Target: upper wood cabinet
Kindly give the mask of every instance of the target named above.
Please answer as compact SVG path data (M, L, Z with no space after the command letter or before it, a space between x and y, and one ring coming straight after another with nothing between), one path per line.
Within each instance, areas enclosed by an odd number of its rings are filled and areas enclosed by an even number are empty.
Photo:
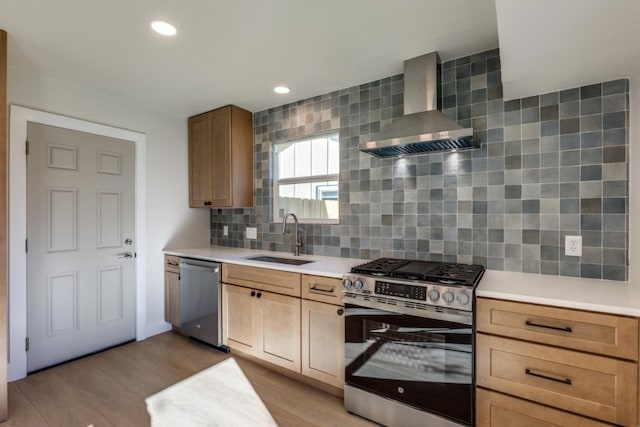
M188 122L189 134L189 207L225 208L234 207L253 207L253 138L252 113L235 106L230 105L189 118Z

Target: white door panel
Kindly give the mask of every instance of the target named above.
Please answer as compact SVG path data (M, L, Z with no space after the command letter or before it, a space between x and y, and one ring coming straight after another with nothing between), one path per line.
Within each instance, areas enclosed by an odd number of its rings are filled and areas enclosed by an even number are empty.
M27 354L28 371L32 371L112 346L135 338L135 259L122 256L126 252L135 253L135 245L124 244L127 238L133 239L135 229L134 214L134 143L127 141L37 124L28 123L29 154L27 160L27 231L28 243L27 264L28 332L30 348Z

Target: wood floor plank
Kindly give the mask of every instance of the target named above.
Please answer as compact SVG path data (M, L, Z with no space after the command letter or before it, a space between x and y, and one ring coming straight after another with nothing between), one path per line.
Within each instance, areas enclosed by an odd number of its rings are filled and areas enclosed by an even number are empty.
M342 399L233 354L226 354L172 332L168 332L142 341L128 344L31 375L22 380L9 384L9 420L2 426L76 426L85 427L92 424L96 427L103 426L133 427L148 426L150 422L144 399L196 373L230 357L234 357L280 427L373 426L368 421L345 412Z
M44 426L49 425L32 404L26 397L15 383L8 383L8 397L9 411L8 420L1 425L4 427Z
M138 400L127 407L114 412L108 413L107 415L112 422L119 427L131 427L150 426L150 418L146 409L146 405L143 400Z
M57 426L80 426L85 427L91 425L95 427L110 426L115 426L90 402L73 386L64 381L55 369L48 370L37 373L17 382L19 388L50 425Z

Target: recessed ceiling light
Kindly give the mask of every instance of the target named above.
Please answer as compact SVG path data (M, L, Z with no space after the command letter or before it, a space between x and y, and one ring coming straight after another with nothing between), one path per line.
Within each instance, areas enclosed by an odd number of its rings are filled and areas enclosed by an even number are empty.
M279 94L286 94L290 92L290 88L289 88L285 86L278 86L273 89L274 91L275 92Z
M162 35L168 36L172 36L176 35L177 31L176 27L169 23L164 21L152 21L151 24L151 28L156 32Z

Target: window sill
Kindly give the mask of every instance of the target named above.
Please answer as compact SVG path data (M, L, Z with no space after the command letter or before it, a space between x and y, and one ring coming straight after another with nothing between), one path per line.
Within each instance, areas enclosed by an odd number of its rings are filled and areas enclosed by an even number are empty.
M302 218L298 218L298 224L306 224L329 225L340 225L339 219L324 219ZM271 223L278 224L282 224L282 218L275 218ZM295 221L289 220L288 223L292 223Z

